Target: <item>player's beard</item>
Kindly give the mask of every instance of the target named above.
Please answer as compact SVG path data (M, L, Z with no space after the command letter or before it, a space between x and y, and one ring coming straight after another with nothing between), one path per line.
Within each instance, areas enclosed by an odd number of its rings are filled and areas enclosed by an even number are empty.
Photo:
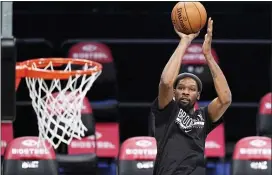
M194 107L194 105L195 103L190 101L186 103L185 103L180 100L179 99L179 103L178 103L180 108L182 108L185 112L189 113Z

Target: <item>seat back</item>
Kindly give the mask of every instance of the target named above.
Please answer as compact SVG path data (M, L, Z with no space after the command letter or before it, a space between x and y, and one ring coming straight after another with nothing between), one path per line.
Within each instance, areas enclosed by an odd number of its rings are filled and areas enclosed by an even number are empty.
M117 85L116 70L113 57L110 48L106 45L101 43L91 42L80 42L71 46L68 52L68 57L75 58L92 60L101 63L103 67L101 75L97 79L94 83L91 89L87 94L87 97L93 102L94 106L93 106L96 116L96 122L113 122L118 121L118 111L117 104L118 106L117 100L118 96L117 89ZM73 67L78 69L78 65Z
M83 104L81 114L81 119L84 125L87 129L87 131L85 133L85 137L87 137L93 135L94 135L95 131L95 119L94 117L92 108L90 103L87 97L85 97L83 101Z
M153 173L153 169L154 163L156 157L157 151L156 141L154 137L135 137L127 139L123 144L122 144L119 157L119 175L150 175Z
M224 170L225 171L226 170L225 166L227 165L221 160L224 160L225 156L225 141L224 124L220 124L220 125L213 129L208 135L205 142L205 153L206 163L206 173L209 174L225 174Z
M1 157L5 155L4 154L6 148L10 141L11 142L13 139L13 128L12 123L1 123Z
M244 138L237 142L235 146L233 155L232 174L235 175L269 175L272 173L271 168L271 138L259 136L251 136L253 137L248 137Z
M49 175L47 174L54 175L58 175L58 165L56 161L55 151L52 148L48 149L44 148L43 144L38 144L38 137L21 137L13 140L9 143L6 149L4 157L3 168L3 174L6 175ZM46 143L47 147L50 145Z
M104 44L100 43L90 42L81 42L71 46L68 52L68 57L75 58L92 60L101 63L103 66L102 74L98 78L95 82L92 88L92 100L100 100L116 98L117 93L116 95L117 90L115 86L116 84L116 72L114 63L110 48ZM102 91L104 93L99 93Z
M182 65L180 69L180 73L185 72L193 73L194 74L198 76L201 80L203 84L208 84L213 82L211 74L202 51L202 45L200 44L191 44L186 50L186 51L182 60ZM212 54L216 62L218 62L218 57L214 49L212 47Z
M257 134L263 136L267 136L272 137L272 111L271 104L272 92L268 93L264 96L261 98L260 102L259 111L257 115Z
M209 133L206 139L205 144L205 157L208 158L224 158L225 154L225 137L224 128L224 124L221 124L214 129L214 130Z
M117 158L119 150L119 125L116 123L96 123L96 133L94 138L94 135L83 138L80 140L73 140L68 146L68 154L70 155L83 154L94 153L95 151L95 145L96 147L96 153L98 157L105 158Z

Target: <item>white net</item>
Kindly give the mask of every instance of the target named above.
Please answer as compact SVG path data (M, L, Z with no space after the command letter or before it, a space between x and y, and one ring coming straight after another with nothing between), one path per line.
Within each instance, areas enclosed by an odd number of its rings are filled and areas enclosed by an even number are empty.
M83 75L79 74L74 76L70 76L66 82L57 78L52 80L48 83L45 79L39 78L25 77L27 85L29 89L29 95L32 100L32 104L37 116L38 122L39 135L39 139L44 141L47 140L56 150L62 142L67 144L71 144L70 143L73 138L81 139L84 135L87 129L83 124L81 120L81 112L83 105L83 100L88 91L91 87L93 83L98 77L101 73L101 70L91 75ZM30 67L34 70L45 70L54 71L54 67L51 61L45 68L38 68L35 63ZM72 71L72 65L70 61L65 67L63 71L68 72ZM97 69L97 67L91 67L85 64L82 69L84 70Z

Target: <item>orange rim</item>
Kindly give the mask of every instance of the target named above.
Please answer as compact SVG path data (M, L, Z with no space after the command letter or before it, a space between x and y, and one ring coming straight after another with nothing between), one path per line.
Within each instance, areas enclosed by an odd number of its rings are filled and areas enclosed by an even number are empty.
M84 59L64 58L41 58L37 59L33 59L22 62L17 63L16 68L16 82L17 84L17 79L21 79L23 77L37 78L48 79L67 79L72 76L79 75L91 75L102 70L102 65L99 63L89 60ZM68 72L67 71L59 70L47 70L41 69L47 66L51 62L53 66L60 66L68 64L69 62L74 65L82 65L82 66L86 64L92 67L96 66L96 69L80 70L72 70ZM36 67L34 70L32 67L34 64Z
M21 79L23 76L21 75L24 75L24 67L25 66L21 65L21 63L16 63L16 82L15 86L16 84L15 89L16 91L20 83Z
M16 85L15 89L16 91L20 83L21 79L22 78L17 78L16 76Z

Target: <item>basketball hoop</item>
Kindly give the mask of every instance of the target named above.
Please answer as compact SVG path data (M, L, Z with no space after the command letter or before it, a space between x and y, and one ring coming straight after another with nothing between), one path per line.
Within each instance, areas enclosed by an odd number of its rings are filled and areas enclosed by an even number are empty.
M84 98L94 82L102 72L102 65L93 61L83 59L61 58L42 58L38 59L34 59L21 62L16 64L16 90L21 79L25 78L27 86L29 89L29 94L32 101L32 105L36 113L38 119L39 139L44 141L48 141L56 150L61 142L69 144L73 138L81 139L84 135L84 132L88 130L83 124L81 120L81 112ZM73 70L71 65L75 65L79 66L78 70Z

